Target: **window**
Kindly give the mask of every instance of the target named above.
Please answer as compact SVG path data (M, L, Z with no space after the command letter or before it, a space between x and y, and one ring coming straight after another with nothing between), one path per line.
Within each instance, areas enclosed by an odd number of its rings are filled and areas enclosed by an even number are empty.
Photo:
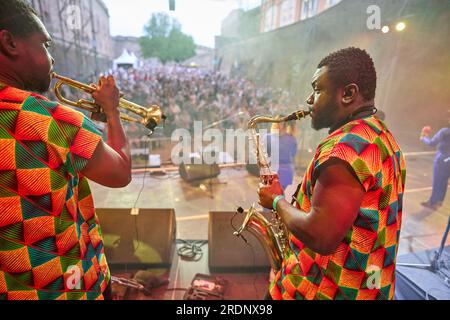
M294 0L284 0L281 6L281 12L280 27L293 23L295 18L295 11L296 1Z
M269 7L265 14L265 19L264 30L265 32L273 30L275 27L275 6L273 5Z
M302 20L312 17L317 14L318 10L319 0L304 0L302 4L301 19Z

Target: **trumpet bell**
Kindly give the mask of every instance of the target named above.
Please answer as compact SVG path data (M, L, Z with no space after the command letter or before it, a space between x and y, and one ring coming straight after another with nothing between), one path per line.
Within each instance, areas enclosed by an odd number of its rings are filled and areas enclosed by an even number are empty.
M166 117L162 112L159 106L155 105L154 105L147 109L147 113L146 117L142 120L142 124L148 129L152 131L163 122L166 120Z

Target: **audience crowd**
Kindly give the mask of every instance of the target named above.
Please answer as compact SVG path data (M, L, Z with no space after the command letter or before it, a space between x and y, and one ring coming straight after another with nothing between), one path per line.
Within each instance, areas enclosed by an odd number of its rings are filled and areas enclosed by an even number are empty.
M148 65L137 69L131 68L127 69L121 68L111 71L121 91L126 99L143 106L159 105L167 117L164 127L158 134L170 138L174 129L183 128L193 131L194 121L202 121L203 128L212 126L221 129L245 129L248 121L251 117L257 114L272 116L288 113L294 104L291 95L286 91L269 87L259 87L249 80L231 78L219 72L178 65ZM145 136L145 130L142 126L131 124L125 124L132 144L139 144L139 138ZM77 93L67 90L66 95L72 99L76 99Z

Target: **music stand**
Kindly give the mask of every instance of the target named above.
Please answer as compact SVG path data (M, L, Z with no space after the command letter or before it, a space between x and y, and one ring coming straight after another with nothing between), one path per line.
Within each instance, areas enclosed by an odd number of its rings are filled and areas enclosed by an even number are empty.
M430 264L425 264L403 263L397 263L396 266L401 266L421 268L427 269L444 277L444 280L447 285L450 285L450 281L449 277L445 273L441 271L442 268L447 267L444 258L444 254L445 244L449 233L450 227L450 216L449 216L447 224L439 249L435 253L434 257Z

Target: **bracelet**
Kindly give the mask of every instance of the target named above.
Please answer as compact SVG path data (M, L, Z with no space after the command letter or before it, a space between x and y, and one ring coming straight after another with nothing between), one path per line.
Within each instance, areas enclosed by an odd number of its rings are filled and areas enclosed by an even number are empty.
M284 199L284 196L282 195L280 195L276 197L273 202L273 210L275 211L278 209L276 209L278 202L282 199Z

